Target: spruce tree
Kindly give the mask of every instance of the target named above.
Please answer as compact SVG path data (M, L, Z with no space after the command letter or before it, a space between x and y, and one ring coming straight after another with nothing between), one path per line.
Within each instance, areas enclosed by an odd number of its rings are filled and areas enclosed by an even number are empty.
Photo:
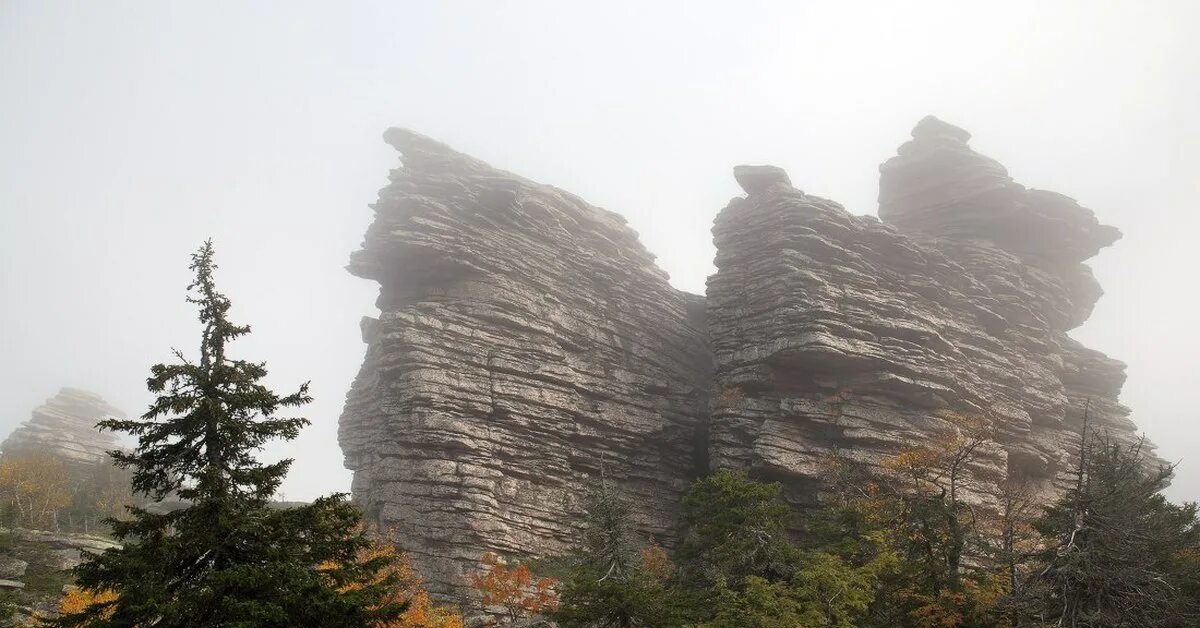
M1036 619L1064 626L1200 626L1200 522L1195 504L1174 505L1162 495L1172 475L1172 468L1151 460L1144 450L1144 441L1126 445L1100 433L1088 433L1085 427L1074 486L1035 523L1048 544L1044 556L1047 566L1039 575L1032 592L1040 596L1041 608Z
M563 628L667 628L681 623L674 592L664 585L664 574L657 574L647 567L640 555L644 545L632 526L629 504L604 477L586 493L584 504L586 526L571 569L560 585L560 606L551 616Z
M782 497L780 483L762 483L750 480L744 472L723 470L694 482L682 500L682 518L687 530L677 553L683 578L691 587L713 587L721 583L739 589L752 575L774 582L790 579L802 556L788 535L788 529L794 522L795 513Z
M263 385L266 364L231 358L227 346L251 329L229 321L230 300L214 286L213 244L209 240L192 257L193 280L187 300L197 306L202 327L198 359L190 360L177 350L175 363L154 365L146 385L157 397L140 419L102 421L101 427L138 436L135 450L111 452L118 465L131 470L133 489L153 499L177 498L185 507L164 513L131 506L128 519L109 521L124 547L94 556L76 569L77 583L88 590L116 593L115 599L60 618L60 626L188 626L365 626L397 616L404 608L383 603L391 581L376 577L380 565L355 559L370 543L362 532L360 513L340 495L320 498L312 504L292 509L272 508L269 503L289 469L291 459L264 465L255 456L269 440L294 438L309 421L280 414L310 402L307 385L282 396Z

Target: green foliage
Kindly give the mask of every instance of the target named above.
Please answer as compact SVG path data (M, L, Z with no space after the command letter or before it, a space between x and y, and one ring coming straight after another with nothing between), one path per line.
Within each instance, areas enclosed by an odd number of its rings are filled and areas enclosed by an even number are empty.
M108 521L124 546L90 558L75 571L79 585L92 591L112 591L117 597L58 620L66 626L364 626L375 620L398 616L403 606L382 603L393 582L375 578L382 565L354 560L370 543L360 531L360 513L336 494L299 508L277 509L267 507L292 461L261 464L254 455L269 439L293 439L308 420L280 416L281 411L308 403L307 385L288 395L277 395L261 383L267 372L264 364L229 358L226 345L249 332L249 327L234 324L227 319L230 301L215 289L212 245L209 241L193 257L189 302L199 306L202 331L198 361L190 361L177 351L178 363L153 365L147 386L157 397L141 419L104 421L102 427L134 434L140 439L133 452L111 452L120 467L131 470L133 489L157 499L176 494L187 506L164 515L131 506L128 519Z
M654 628L680 625L679 604L674 592L667 585L669 566L648 564L646 558L658 555L645 547L631 527L629 503L603 478L585 497L584 507L587 525L572 566L562 579L559 589L559 608L551 615L564 628L604 627L621 628L645 627Z
M860 566L852 565L833 553L809 553L790 583L793 595L802 608L806 608L804 626L826 626L847 628L860 625L874 599L880 576L891 572L895 566L894 555L883 553L867 564Z
M1037 520L1036 528L1049 542L1044 558L1047 566L1036 593L1041 596L1039 616L1068 625L1095 626L1179 626L1200 624L1200 525L1195 504L1175 505L1167 502L1161 493L1168 483L1172 469L1149 464L1140 444L1126 445L1099 436L1083 448L1075 486Z
M586 526L583 533L581 562L607 578L622 579L638 569L639 551L643 544L634 531L630 522L630 506L627 500L615 491L604 478L586 494L584 506Z
M550 615L562 628L582 628L596 626L617 628L678 626L681 622L679 606L672 592L650 574L640 570L621 577L604 577L603 573L585 566L579 566L559 586L559 608Z
M975 480L966 472L991 435L965 420L922 445L903 450L876 470L837 460L827 477L831 486L819 505L797 513L781 500L779 485L752 481L743 473L724 471L697 481L683 498L684 539L676 554L680 568L657 580L632 578L627 528L611 525L628 520L627 508L609 492L589 508L600 525L589 532L585 559L564 585L560 614L566 626L696 626L707 628L806 626L935 628L1063 625L1086 626L1200 626L1200 521L1196 504L1172 505L1161 495L1171 469L1153 469L1139 448L1102 440L1082 450L1076 487L1034 521L1042 509L1029 485L1011 481L998 487L995 512L962 501L961 494ZM658 620L639 623L621 609L651 607L655 599L672 601Z
M843 555L814 548L803 549L791 540L789 529L800 521L793 509L781 499L779 485L752 481L743 472L723 471L697 481L683 499L684 520L689 527L678 553L679 569L671 568L664 557L653 561L653 552L644 552L641 568L628 568L634 558L626 503L605 484L591 493L587 502L589 525L574 572L562 583L560 607L554 617L564 626L702 626L708 628L798 626L857 626L867 615L882 577L895 571L896 555L879 547L876 540L868 541ZM834 517L827 527L833 539Z
M702 624L703 628L734 628L751 627L770 628L794 626L852 628L861 625L874 598L878 575L878 565L856 567L831 554L812 553L807 555L790 581L773 583L757 576L749 576L741 591L719 586L715 607L717 612L711 620Z
M737 589L752 575L774 582L789 578L799 563L800 553L787 534L794 519L794 511L782 500L778 483L763 483L752 481L742 472L720 471L695 482L683 499L683 519L687 532L677 554L683 579L691 586L715 586L722 583Z
M62 587L70 582L69 573L57 568L49 563L46 554L29 557L29 564L24 575L19 578L26 585L20 596L30 600L52 598L61 593Z
M716 612L712 620L699 624L703 628L791 628L810 625L804 622L804 609L796 599L788 584L783 582L772 582L757 576L748 576L740 590L719 585L714 605Z

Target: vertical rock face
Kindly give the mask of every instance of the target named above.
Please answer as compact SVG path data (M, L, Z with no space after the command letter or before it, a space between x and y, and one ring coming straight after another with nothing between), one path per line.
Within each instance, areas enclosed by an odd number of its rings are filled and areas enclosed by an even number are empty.
M673 289L623 219L559 190L498 170L417 134L392 128L384 138L402 153L403 168L393 171L375 206L375 219L349 267L351 273L380 282L379 318L362 321L367 358L348 396L338 435L349 468L354 470L353 496L383 529L393 528L436 594L463 595L466 573L476 568L483 551L541 556L566 550L574 540L582 483L602 471L634 498L637 522L645 532L666 542L673 535L680 492L703 465L703 435L709 368L701 300Z
M31 419L21 424L0 446L0 453L11 455L36 453L53 455L71 463L91 464L107 457L107 452L117 447L117 441L111 433L97 431L95 424L106 417L124 417L123 413L110 405L97 394L74 388L62 388L59 393L34 410Z
M823 457L835 450L871 464L948 426L951 414L981 417L997 428L999 445L985 452L975 470L983 499L988 485L1014 474L1025 475L1051 490L1078 440L1079 421L1089 399L1093 424L1130 439L1136 430L1117 400L1124 378L1123 365L1070 339L1065 332L1086 319L1100 292L1083 261L1120 237L1116 229L1098 224L1092 213L1062 195L1025 189L1011 180L1001 165L970 150L966 131L927 117L895 157L881 167L880 219L852 216L839 205L792 188L786 175L748 177L751 166L734 171L748 196L734 200L718 215L714 228L718 271L708 282L709 331L716 365L716 394L711 426L710 454L715 467L747 467L762 476L784 479L796 499L811 498L821 474Z
M1093 424L1119 438L1134 438L1135 428L1117 399L1124 380L1124 365L1075 342L1066 333L1086 320L1101 292L1084 261L1120 236L1068 197L1018 186L998 163L969 149L966 131L929 117L881 169L879 218L852 215L836 203L798 191L782 168L740 165L733 174L746 193L720 212L713 227L717 268L704 299L675 291L622 219L560 190L503 172L414 133L392 129L385 136L404 160L374 204L375 219L348 269L380 284L379 317L363 319L366 360L347 398L338 437L354 477L353 496L380 526L394 529L437 594L464 597L464 578L486 550L526 556L560 553L572 542L582 482L602 469L632 497L641 530L663 543L672 542L679 494L695 474L723 467L746 468L759 477L781 480L794 501L809 501L819 488L826 458L835 452L872 464L947 427L955 414L981 418L995 427L998 443L986 449L972 469L974 498L984 502L998 481L1024 475L1051 493L1068 467L1086 403Z

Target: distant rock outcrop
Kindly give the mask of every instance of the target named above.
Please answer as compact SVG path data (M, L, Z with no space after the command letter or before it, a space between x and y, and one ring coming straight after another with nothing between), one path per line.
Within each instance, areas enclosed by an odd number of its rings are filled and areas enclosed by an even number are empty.
M1117 398L1124 380L1123 364L1078 344L1065 333L1085 321L1101 292L1084 261L1120 236L1071 199L1013 183L1002 166L968 148L969 133L928 117L881 171L879 218L852 215L835 202L804 194L778 166L738 166L733 173L747 195L733 199L715 220L716 267L704 298L675 291L622 219L562 191L498 170L412 132L390 129L384 138L401 152L403 164L380 194L363 247L351 257L351 273L380 282L379 317L362 321L367 354L341 417L339 439L354 477L353 496L383 528L394 528L437 595L463 597L466 575L485 551L525 556L561 553L572 541L582 482L602 470L633 497L642 531L668 546L675 539L678 496L696 474L730 466L783 482L791 499L804 503L820 488L823 459L835 452L872 464L946 426L950 414L977 416L993 425L998 438L973 468L973 498L984 501L1001 479L1021 474L1053 494L1076 442L1085 403L1094 424L1121 438L1133 438L1136 430Z
M56 395L34 410L30 419L16 428L0 446L0 453L7 455L31 453L43 453L53 455L69 463L92 464L107 457L107 452L117 447L117 440L111 433L101 432L94 427L97 422L107 417L124 417L123 413L110 405L97 394L74 388L64 387Z

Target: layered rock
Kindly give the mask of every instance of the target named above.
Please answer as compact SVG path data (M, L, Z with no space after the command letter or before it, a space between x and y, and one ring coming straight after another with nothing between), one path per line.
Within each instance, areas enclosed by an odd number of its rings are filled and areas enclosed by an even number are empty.
M111 417L124 417L122 411L110 405L99 395L80 389L64 387L53 397L32 411L32 417L15 429L0 446L0 453L11 455L38 453L56 456L70 463L88 465L107 458L107 452L117 447L117 440L111 433L98 431L95 426L100 420Z
M703 432L709 369L701 299L673 289L623 219L562 191L493 168L415 133L391 128L384 139L402 153L403 167L394 171L374 206L375 218L349 267L351 273L380 282L379 317L362 321L367 356L348 396L338 435L349 468L354 470L353 495L382 529L393 529L437 595L464 594L467 578L485 551L529 556L559 553L571 547L580 517L578 501L587 478L603 472L633 498L636 522L650 536L666 541L673 535L680 492L703 466Z
M880 218L853 216L839 205L792 188L785 173L745 166L735 173L748 196L735 199L718 215L713 229L718 271L708 282L709 331L716 367L717 402L712 414L710 452L714 467L747 467L760 476L783 479L797 500L811 499L832 451L874 464L964 417L984 420L996 429L999 446L985 450L974 470L977 498L986 499L988 486L1014 474L1025 475L1052 492L1078 442L1079 422L1088 403L1092 425L1129 439L1136 431L1117 399L1124 379L1123 365L1081 345L1065 334L1087 317L1100 293L1082 261L1120 236L1114 228L1099 225L1092 213L1062 195L1028 190L1013 182L999 164L969 149L967 132L929 117L916 126L912 140L881 168Z
M716 267L705 299L675 291L622 219L562 191L503 172L414 133L393 129L384 138L401 152L403 164L380 194L364 244L351 258L350 272L380 282L379 317L362 320L366 356L341 418L339 439L354 477L353 495L380 527L394 530L437 595L463 597L466 577L486 551L527 556L559 553L572 544L583 483L602 470L632 497L641 531L669 546L675 533L677 497L695 474L729 466L782 482L798 503L814 498L831 453L875 464L968 416L994 426L997 443L984 449L971 470L970 498L985 502L997 482L1014 475L1026 476L1050 495L1068 471L1086 405L1093 426L1130 440L1136 431L1119 399L1124 365L1076 342L1066 333L1086 320L1101 292L1084 261L1120 236L1070 198L1017 185L997 162L970 150L966 131L927 117L895 157L881 167L879 218L852 215L838 204L797 190L778 166L739 166L733 174L747 195L733 199L715 220Z
M1045 290L1035 284L1029 295L1039 301L1056 300L1051 304L1039 304L1048 324L1058 330L1075 328L1088 318L1102 291L1083 262L1122 236L1116 228L1100 224L1091 210L1080 206L1075 200L1054 192L1025 188L1011 179L1003 165L968 148L969 132L928 116L913 129L912 140L899 147L898 154L881 166L879 218L908 234L938 238L946 243L980 243L983 249L999 249L1018 257L1030 270L1039 275L1035 280L1053 283ZM987 265L1005 264L1004 260L986 261L978 271L988 273Z

